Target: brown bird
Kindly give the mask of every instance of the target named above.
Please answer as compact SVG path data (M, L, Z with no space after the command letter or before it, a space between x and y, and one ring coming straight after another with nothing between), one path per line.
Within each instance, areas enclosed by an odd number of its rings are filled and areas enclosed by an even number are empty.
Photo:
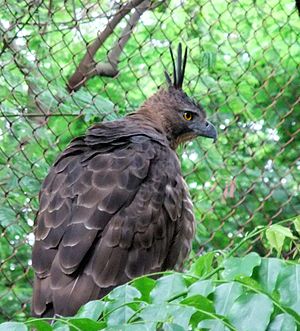
M173 65L173 81L165 71L168 87L160 89L141 106L136 112L116 121L99 123L90 128L85 136L74 139L66 150L59 156L42 185L39 197L40 205L36 220L35 240L32 259L35 275L32 308L32 315L40 317L52 316L56 314L67 316L74 315L81 306L91 300L100 299L115 287L141 275L180 267L190 251L195 226L194 222L193 207L186 184L181 173L179 161L175 151L179 144L200 136L216 139L217 133L213 125L207 121L203 108L185 94L182 88L187 57L187 48L182 59L182 47L179 43L177 66L170 48Z

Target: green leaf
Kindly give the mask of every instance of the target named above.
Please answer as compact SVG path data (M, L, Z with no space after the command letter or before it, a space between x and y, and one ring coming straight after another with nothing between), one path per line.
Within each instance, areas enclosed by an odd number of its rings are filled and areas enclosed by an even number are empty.
M132 301L133 299L142 297L141 296L141 294L138 289L128 284L126 284L115 288L109 295L109 299L120 304L124 304Z
M213 268L212 267L213 261L215 254L216 253L210 252L200 257L191 265L190 271L191 273L200 277L205 275L209 273Z
M186 329L179 325L174 323L164 323L163 328L164 331L186 331Z
M279 254L280 254L286 237L293 239L296 239L293 235L290 229L277 224L276 224L269 226L271 227L266 230L266 236L270 244L271 248L275 248L278 253Z
M141 294L141 298L140 299L149 303L150 303L150 293L155 286L156 285L156 281L154 279L147 277L143 277L136 280L132 283L133 286L138 289Z
M75 314L76 317L89 318L93 320L98 320L104 309L104 302L103 302L99 300L95 300L89 302L80 308L76 315Z
M157 280L157 283L153 290L151 291L150 295L154 303L159 303L170 300L171 299L176 296L186 292L187 288L184 281L183 276L178 274L170 274L172 275L165 276Z
M299 315L300 313L300 265L298 264L296 265L285 265L282 269L278 277L277 286L278 291L280 295L280 303L281 303L297 312Z
M300 215L296 217L293 222L296 230L300 236Z
M103 323L100 323L88 318L74 318L76 317L65 320L71 325L71 330L73 331L77 330L77 328L84 330L93 331L101 330L103 327ZM74 328L72 327L73 325L74 327Z
M151 326L153 325L148 325L136 323L134 324L128 324L113 326L106 328L105 331L154 331L152 327ZM87 329L86 331L88 331Z
M242 284L244 284L251 288L259 290L261 292L262 289L260 285L257 281L252 278L247 276L241 275L236 277L235 280Z
M53 329L48 322L41 320L35 319L37 318L33 318L26 321L26 325L30 327L32 327L36 330L41 331L49 331L53 330Z
M271 300L266 296L262 294L250 293L244 293L235 301L230 310L228 316L229 321L239 330L248 331L265 331L269 323L270 317L273 311L273 305Z
M0 331L26 331L28 330L27 326L23 323L19 322L7 322L0 324Z
M268 230L272 230L277 233L280 233L286 237L293 239L297 239L292 233L290 229L286 227L276 224L272 225L271 226Z
M60 321L56 321L53 325L53 330L58 331L69 331L70 329L68 325L59 320Z
M261 259L257 253L253 252L249 254L242 258L231 257L223 262L224 270L222 273L223 278L227 280L233 280L238 276L243 275L247 276L251 276L253 271L254 267L259 266L261 263Z
M269 243L272 249L275 248L278 254L279 255L280 255L284 243L285 235L282 234L272 230L273 229L268 229L266 232L266 236Z
M153 304L145 307L136 317L142 318L145 322L169 322L177 324L187 329L192 315L196 312L195 308L189 306L185 306L176 304Z
M115 310L110 313L107 319L107 323L109 326L116 325L122 325L128 322L129 319L135 314L135 310L134 310L127 305L125 305Z
M215 311L214 307L212 302L205 297L204 297L200 295L195 295L185 299L180 302L181 305L186 305L194 307L198 309L192 317L190 322L193 328L194 328L198 325L200 321L206 319L210 317L210 314L206 314L205 312L212 313L216 312Z
M173 305L175 306L170 306L168 312L171 316L172 313L172 322L181 326L186 330L188 329L189 324L191 317L195 312L195 309L192 307L186 307L178 305L177 306Z
M214 300L216 312L217 314L226 316L232 307L233 304L238 297L242 294L242 290L243 290L241 285L235 282L231 282L229 283L223 284L217 287L214 292Z
M281 260L273 258L263 258L261 262L261 265L259 269L258 268L257 280L262 287L267 293L272 294L275 289L278 276L284 264Z
M188 289L188 296L192 296L198 294L199 294L206 297L215 290L211 279L207 279L209 280L201 280L197 281L191 285Z
M111 301L108 302L106 308L106 314L109 314L107 321L108 325L121 325L126 323L135 312L135 311L132 307L131 303L137 299L141 297L141 293L134 287L128 284L126 284L116 288L110 293L108 297Z
M202 321L198 324L198 328L202 328L215 331L229 331L229 330L222 322L222 321L214 319L207 319Z
M214 312L214 308L213 304L210 300L205 297L201 295L196 295L183 299L181 302L180 300L180 304L185 305L192 306L196 308L210 312Z
M295 320L290 315L286 314L278 314L274 319L269 325L267 331L295 331L297 330L297 326Z

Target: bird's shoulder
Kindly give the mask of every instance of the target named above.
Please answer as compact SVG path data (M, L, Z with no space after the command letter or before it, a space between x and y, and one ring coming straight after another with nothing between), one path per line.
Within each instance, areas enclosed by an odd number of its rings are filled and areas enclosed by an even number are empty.
M104 159L109 155L110 160L117 159L114 163L118 162L121 168L123 167L122 163L132 159L139 159L141 156L147 165L147 160L155 159L155 165L166 163L170 164L176 171L180 171L179 161L176 153L170 147L165 135L157 129L142 122L131 121L126 118L119 120L99 123L91 127L85 135L74 139L70 144L66 150L61 153L54 164L54 170L59 173L65 170L70 161L73 163L78 162L85 166L91 162L96 163L93 159L97 156L97 160ZM98 168L104 170L105 166L110 166L103 161Z

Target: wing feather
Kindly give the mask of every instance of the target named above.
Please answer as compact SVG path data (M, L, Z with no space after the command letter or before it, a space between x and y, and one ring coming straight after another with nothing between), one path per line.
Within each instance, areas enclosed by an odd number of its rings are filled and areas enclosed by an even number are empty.
M101 130L96 130L85 139L87 144L93 146L88 148L83 142L83 138L76 139L67 150L63 152L45 180L40 195L40 208L37 218L36 239L33 251L33 265L37 274L34 287L33 314L37 316L46 316L53 305L55 314L72 315L83 304L89 300L99 298L114 287L140 275L166 269L175 265L182 251L185 256L189 248L191 235L186 228L183 236L180 232L184 206L183 199L185 190L180 173L179 163L175 153L162 144L154 141L147 136L121 137L117 140L117 135L102 136ZM182 245L180 241L182 236L187 239ZM101 136L104 143L99 143Z

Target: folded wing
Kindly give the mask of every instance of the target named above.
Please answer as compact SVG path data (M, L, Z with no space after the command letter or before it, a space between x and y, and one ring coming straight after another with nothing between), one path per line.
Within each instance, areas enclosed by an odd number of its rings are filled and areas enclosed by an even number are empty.
M54 314L73 315L81 305L90 300L100 298L116 286L138 276L173 267L187 255L193 233L193 215L191 211L192 206L182 179L177 158L173 151L145 136L135 136L109 148L91 148L85 145L83 139L76 139L58 160L45 180L40 195L40 208L37 218L36 238L33 250L33 266L36 272L32 310L35 316L50 316Z

